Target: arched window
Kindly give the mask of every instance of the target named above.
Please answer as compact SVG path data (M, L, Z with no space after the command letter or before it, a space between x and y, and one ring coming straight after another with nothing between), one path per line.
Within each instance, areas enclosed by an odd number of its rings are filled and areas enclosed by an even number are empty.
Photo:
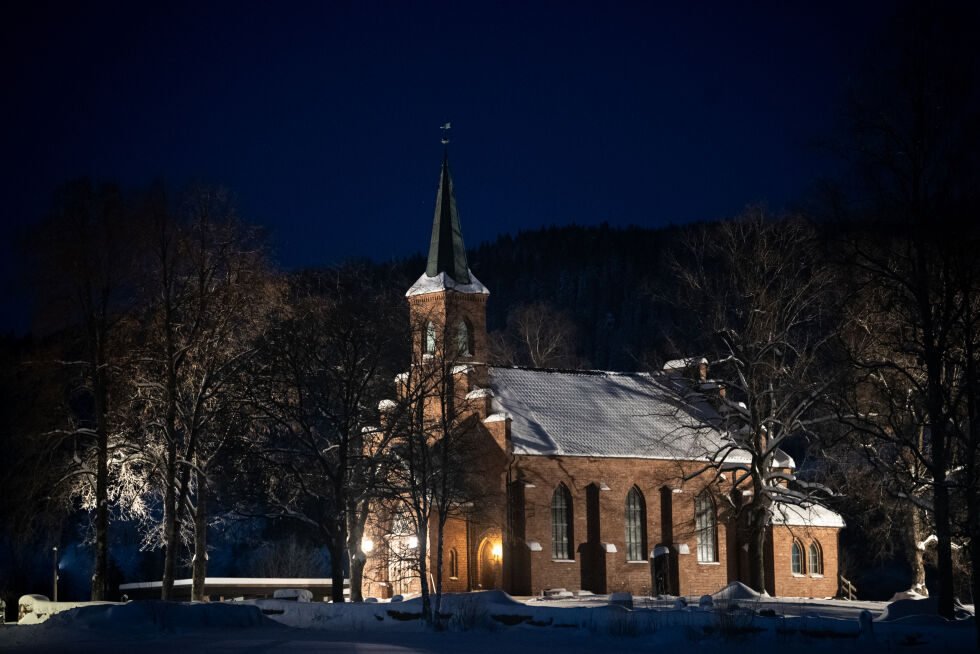
M449 553L449 576L452 578L458 578L458 555L456 549L451 549Z
M707 490L695 497L695 524L697 536L698 562L717 562L717 522L714 504Z
M792 545L791 563L792 567L792 573L801 575L804 574L804 564L802 547L799 542L794 541Z
M459 355L467 356L471 356L470 339L470 335L468 327L465 321L460 321L457 327L457 346Z
M809 573L812 575L823 575L822 554L818 543L815 541L809 545Z
M641 492L635 486L627 493L625 508L625 529L627 561L642 561L646 559L645 553L646 545L644 530L645 524L645 503Z
M552 532L552 558L558 560L569 560L573 558L571 549L572 537L572 506L570 493L565 485L560 483L554 492L551 504Z
M433 322L429 321L426 326L425 343L425 353L432 354L435 352L436 346L436 328Z

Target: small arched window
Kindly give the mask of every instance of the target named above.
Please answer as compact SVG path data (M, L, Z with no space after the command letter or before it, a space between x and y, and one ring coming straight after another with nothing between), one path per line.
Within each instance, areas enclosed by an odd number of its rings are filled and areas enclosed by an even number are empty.
M625 508L626 552L628 561L645 561L645 551L646 544L644 535L645 517L645 503L641 492L635 486L627 493Z
M792 569L792 573L800 575L804 574L804 563L802 547L798 541L794 541L792 545L791 561Z
M425 342L425 353L430 354L434 354L436 347L436 328L433 322L429 321L426 325Z
M717 522L714 504L708 491L704 491L695 498L695 524L697 536L698 562L717 562Z
M572 559L571 545L572 541L572 506L570 493L564 484L560 483L554 492L551 504L552 532L552 558L558 560L568 560Z
M815 541L809 545L809 575L823 575L822 554L818 543Z
M449 576L452 578L458 578L458 555L456 549L451 549L449 553Z
M458 353L463 356L471 356L470 339L470 335L468 327L465 321L460 321L457 327L457 343Z

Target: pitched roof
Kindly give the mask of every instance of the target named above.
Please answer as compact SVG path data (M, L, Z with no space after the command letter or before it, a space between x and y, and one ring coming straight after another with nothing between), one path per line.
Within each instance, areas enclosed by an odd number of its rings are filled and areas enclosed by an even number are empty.
M445 152L437 195L426 272L427 277L435 277L444 272L457 284L464 285L470 284L470 278L465 247L460 228L459 219L448 162L448 152Z
M490 382L494 392L495 411L506 412L513 418L511 429L514 454L588 456L713 461L724 441L723 434L708 426L716 417L711 407L698 396L686 392L679 381L666 375L634 374L594 371L556 371L521 368L490 367ZM733 450L724 460L729 463L747 461L747 453Z

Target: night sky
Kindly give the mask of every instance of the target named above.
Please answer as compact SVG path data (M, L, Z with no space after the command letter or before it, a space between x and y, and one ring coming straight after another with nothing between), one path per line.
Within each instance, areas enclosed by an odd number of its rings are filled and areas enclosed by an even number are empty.
M841 91L890 13L874 3L814 3L806 9L791 3L458 3L361 2L197 3L7 2L0 11L0 138L3 228L0 232L1 331L28 326L13 239L47 210L54 187L79 175L141 187L158 178L176 186L194 180L223 184L235 192L244 218L270 227L276 258L284 268L334 263L355 255L381 260L426 249L441 158L439 124L453 122L450 156L464 233L470 247L503 233L567 223L656 226L729 216L750 202L765 201L774 209L801 197L817 176L833 170L834 162L813 143L832 132Z

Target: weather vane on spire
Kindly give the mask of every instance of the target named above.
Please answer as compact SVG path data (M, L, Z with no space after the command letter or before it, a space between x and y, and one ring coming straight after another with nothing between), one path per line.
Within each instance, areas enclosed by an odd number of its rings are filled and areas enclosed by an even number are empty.
M449 142L449 131L451 128L451 124L452 123L448 122L441 126L440 125L440 129L443 130L442 137L441 141L443 145L447 145Z

